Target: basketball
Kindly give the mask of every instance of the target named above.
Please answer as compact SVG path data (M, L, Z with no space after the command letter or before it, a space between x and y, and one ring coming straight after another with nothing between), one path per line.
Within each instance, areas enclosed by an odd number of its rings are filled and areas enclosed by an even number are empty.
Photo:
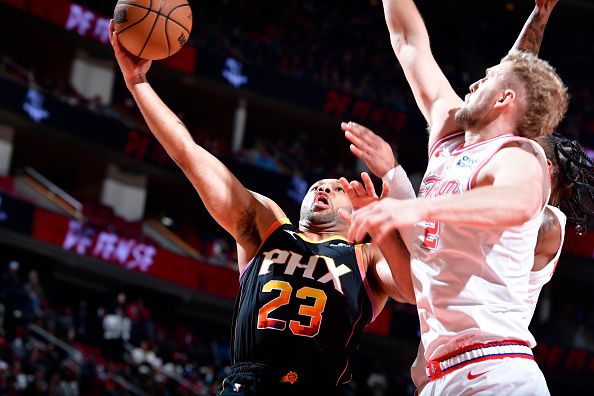
M192 27L192 12L187 0L118 0L114 10L114 24L120 43L128 52L143 59L154 60L162 59L172 55L179 51L188 40Z

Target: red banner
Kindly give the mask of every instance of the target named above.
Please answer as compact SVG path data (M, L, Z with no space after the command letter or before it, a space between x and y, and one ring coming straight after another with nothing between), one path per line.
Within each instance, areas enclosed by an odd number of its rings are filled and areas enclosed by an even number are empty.
M123 237L112 231L98 229L88 224L38 208L35 212L32 236L36 239L58 246L83 256L94 257L107 263L156 277L180 285L229 299L234 299L238 287L238 274L234 271L198 261L194 259L183 257L155 246L150 243L127 237Z
M68 17L70 8L72 4L70 1L64 0L40 1L10 0L0 0L0 2L23 10L42 19L46 20L63 27L65 24Z
M84 6L65 0L39 1L11 0L0 0L0 3L4 3L23 10L39 18L50 22L76 34L105 44L109 44L109 36L108 27L111 16L106 16L98 13ZM191 74L195 71L197 52L196 48L186 45L180 52L172 57L167 59L163 62L167 67Z
M573 227L569 226L566 232L566 237L563 248L564 253L576 256L585 257L590 259L594 259L594 232L590 231L581 236L576 233L573 229Z
M549 372L553 371L558 372L564 372L576 376L590 376L594 375L594 353L583 349L570 348L557 345L553 345L545 343L539 343L534 351L535 358L542 370Z

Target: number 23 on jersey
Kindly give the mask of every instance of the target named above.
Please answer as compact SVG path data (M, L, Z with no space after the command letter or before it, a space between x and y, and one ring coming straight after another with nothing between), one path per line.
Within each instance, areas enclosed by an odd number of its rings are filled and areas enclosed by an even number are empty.
M302 287L295 292L294 297L299 299L314 298L315 301L313 305L300 304L298 311L299 315L310 317L309 324L304 324L299 320L289 320L289 328L292 333L298 336L315 337L319 332L322 320L322 314L325 308L327 297L324 291L319 289L308 287ZM289 304L290 299L293 298L293 288L287 281L269 280L263 287L262 292L267 293L274 291L280 291L280 294L260 308L258 314L258 329L271 329L281 331L286 329L286 321L271 317L273 311L285 305Z

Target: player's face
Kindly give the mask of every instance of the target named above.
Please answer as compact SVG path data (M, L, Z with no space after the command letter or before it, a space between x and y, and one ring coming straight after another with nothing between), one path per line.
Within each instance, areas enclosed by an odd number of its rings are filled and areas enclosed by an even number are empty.
M336 222L344 223L338 214L338 210L342 208L348 211L352 211L352 204L346 193L337 179L324 179L313 184L308 191L302 202L301 211L300 215L301 219L309 221L310 223L321 224Z
M503 93L503 80L504 66L500 64L486 70L486 76L472 84L469 88L470 92L466 95L464 104L457 112L455 116L458 124L461 128L468 130L476 129L489 120L489 114Z

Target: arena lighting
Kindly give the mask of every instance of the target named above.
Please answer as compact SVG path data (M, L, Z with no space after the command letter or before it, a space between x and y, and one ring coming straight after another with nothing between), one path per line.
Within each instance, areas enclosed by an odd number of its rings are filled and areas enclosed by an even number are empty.
M45 99L44 95L39 91L33 88L29 88L27 92L25 100L22 107L24 111L28 114L31 119L38 123L49 117L50 115L49 111L43 107L43 103Z
M243 64L240 62L232 58L226 58L225 65L221 73L224 78L234 87L239 88L243 85L248 84L248 77L242 73Z

